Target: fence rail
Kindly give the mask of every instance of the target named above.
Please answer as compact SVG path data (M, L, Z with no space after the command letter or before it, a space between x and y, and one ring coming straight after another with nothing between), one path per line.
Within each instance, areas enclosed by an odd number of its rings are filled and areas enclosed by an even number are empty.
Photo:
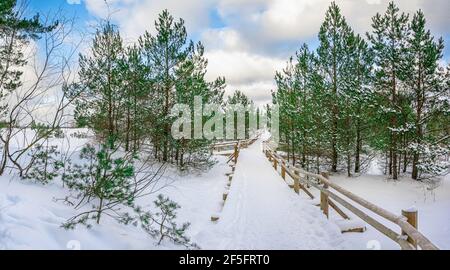
M312 186L320 191L320 208L327 217L329 216L329 207L333 208L336 212L344 218L350 219L339 207L336 202L389 238L399 244L402 249L408 250L420 248L424 250L436 250L439 248L417 230L417 210L403 210L401 215L397 215L388 211L341 187L330 180L327 173L315 174L292 166L273 149L266 140L263 144L263 151L268 159L273 162L273 166L278 172L278 165L281 169L281 177L286 180L286 175L290 176L294 182L293 187L295 192L298 193L302 190L313 199L314 195L306 188ZM369 211L400 227L401 232L399 233L389 228L368 214ZM308 178L317 179L317 182L312 181ZM359 207L355 206L356 203Z

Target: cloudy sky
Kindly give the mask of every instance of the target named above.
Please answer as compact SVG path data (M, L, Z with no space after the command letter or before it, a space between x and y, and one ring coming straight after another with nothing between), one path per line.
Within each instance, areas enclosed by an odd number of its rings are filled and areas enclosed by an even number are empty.
M209 61L208 76L211 80L218 76L225 76L228 84L227 92L230 93L236 89L242 90L259 104L270 101L270 90L274 88L273 73L283 67L288 58L305 42L315 49L317 45L317 34L331 0L157 0L108 0L108 5L102 0L30 0L31 10L45 13L61 8L70 14L76 14L77 20L76 24L81 29L87 29L97 21L110 15L112 19L120 28L125 40L132 42L146 30L154 33L154 22L161 10L167 9L176 17L181 17L185 20L190 39L203 42L206 49L206 55ZM444 57L447 64L450 59L450 17L447 12L450 8L450 0L398 0L395 1L404 12L412 13L421 8L425 12L429 27L435 36L443 36L448 46ZM370 29L371 18L378 12L384 12L389 0L336 0L350 24L358 33L363 34Z

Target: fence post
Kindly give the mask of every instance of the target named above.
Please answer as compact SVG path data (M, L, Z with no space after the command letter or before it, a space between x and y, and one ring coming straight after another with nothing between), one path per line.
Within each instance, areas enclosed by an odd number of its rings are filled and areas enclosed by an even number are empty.
M300 185L299 181L300 175L298 171L294 169L294 173L295 177L293 178L294 182L294 190L298 195L300 191Z
M407 210L402 210L402 215L407 218L407 222L413 226L414 228L418 229L418 213L417 209L411 209ZM417 249L417 244L409 235L407 241L410 243ZM402 235L408 235L403 231L402 231Z
M277 164L278 162L276 158L274 158L274 165L273 166L276 171L277 169Z
M281 175L283 179L283 180L287 180L285 179L286 177L286 172L285 165L283 164L281 164Z
M329 215L329 208L328 199L328 195L321 191L320 194L320 207L323 212L327 217L328 219ZM324 172L321 173L321 174L324 178L329 179L328 173ZM324 189L328 189L328 185L324 183L323 187Z

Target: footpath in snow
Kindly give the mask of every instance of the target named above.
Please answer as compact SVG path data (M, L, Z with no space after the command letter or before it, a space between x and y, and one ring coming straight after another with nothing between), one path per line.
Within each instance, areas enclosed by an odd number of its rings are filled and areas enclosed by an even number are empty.
M343 238L338 227L326 219L317 206L313 206L310 201L299 196L290 189L273 168L262 152L261 138L248 148L241 151L228 197L215 229L216 237L207 236L209 244L203 242L203 248L236 249L345 249L349 247L349 243Z

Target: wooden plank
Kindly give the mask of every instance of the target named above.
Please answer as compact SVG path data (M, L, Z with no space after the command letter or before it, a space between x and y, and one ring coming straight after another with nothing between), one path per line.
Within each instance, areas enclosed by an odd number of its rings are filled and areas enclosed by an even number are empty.
M402 210L402 215L406 217L407 218L407 222L413 226L416 230L418 227L418 211L414 209L415 210ZM409 236L408 237L407 241L412 244L416 249L417 247L417 243L414 239ZM407 235L407 233L406 232L402 230L402 235Z
M300 184L300 188L312 199L313 199L315 198L313 194L303 185Z
M300 180L299 183L299 188L303 190L311 199L314 199L315 197L305 186L300 183ZM294 180L296 179L294 178L300 177L299 175L295 175L287 168L289 167L285 167L286 173L288 175ZM294 188L293 184L291 188Z
M345 219L349 220L350 218L345 214L346 213L342 211L332 200L328 199L328 202L331 207L342 217Z
M328 197L325 192L320 191L320 208L327 218L329 217L329 210Z
M320 193L320 207L323 212L326 216L328 219L329 217L329 209L328 196L326 192L322 191ZM324 183L323 188L325 191L328 187L328 185L326 184L325 185ZM322 173L323 176L327 178L328 178L328 175L324 173Z
M342 230L341 232L344 233L362 233L366 231L366 228L365 227L362 227L358 228L354 228L346 230Z

